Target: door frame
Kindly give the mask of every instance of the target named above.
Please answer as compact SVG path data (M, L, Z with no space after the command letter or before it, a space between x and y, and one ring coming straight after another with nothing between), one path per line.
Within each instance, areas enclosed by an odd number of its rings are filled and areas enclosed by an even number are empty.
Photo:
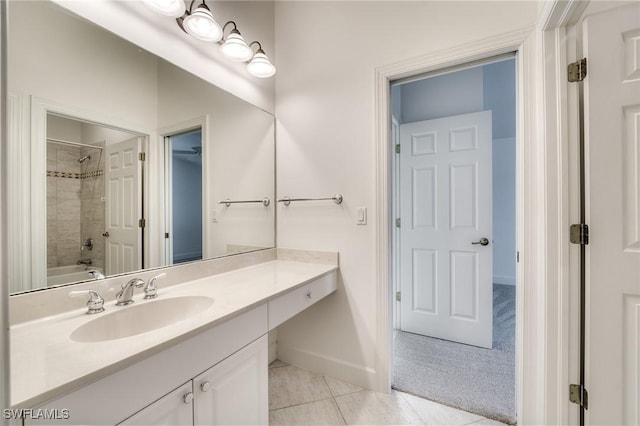
M155 188L158 192L158 199L157 211L160 212L158 224L158 234L162 242L158 245L161 251L156 255L160 266L172 265L167 262L172 251L164 235L171 226L171 215L168 209L167 200L171 199L171 186L167 185L167 164L165 144L165 138L200 128L201 129L202 163L202 207L203 259L210 258L207 243L209 232L209 226L208 213L211 209L212 202L209 192L211 173L208 160L209 152L208 146L209 134L209 115L204 115L158 129L156 143L157 160L155 165L158 172Z
M517 194L517 246L520 256L517 272L518 291L516 301L518 316L516 320L516 416L518 424L576 424L577 412L568 400L568 387L576 377L575 339L579 334L572 309L577 262L566 231L574 214L573 183L572 153L566 142L574 118L567 107L567 103L566 64L572 53L567 51L567 37L576 18L586 6L583 2L555 0L544 5L537 25L376 69L375 74L375 136L376 140L375 185L377 225L375 247L376 265L377 322L376 326L378 390L389 392L392 375L392 305L390 203L391 173L390 130L390 81L513 51L517 53L518 119Z
M79 121L127 132L142 139L141 151L146 151L153 131L141 128L137 124L128 123L108 115L48 100L30 95L30 127L29 160L21 162L16 168L16 173L20 174L27 173L31 176L30 180L21 180L19 191L14 192L10 205L19 206L21 202L20 197L28 193L30 197L28 216L15 210L10 212L9 221L14 224L21 224L23 229L31 229L31 234L25 234L20 242L30 250L31 268L30 272L23 270L23 279L30 277L30 282L46 282L46 269L47 249L46 244L42 244L41 236L46 234L46 151L47 115L51 114ZM141 191L143 213L148 211L149 199L143 197L146 188L144 186L148 179L148 168L143 167L141 174ZM141 249L145 257L141 260L146 266L149 241L149 230L146 226L142 231L142 245Z

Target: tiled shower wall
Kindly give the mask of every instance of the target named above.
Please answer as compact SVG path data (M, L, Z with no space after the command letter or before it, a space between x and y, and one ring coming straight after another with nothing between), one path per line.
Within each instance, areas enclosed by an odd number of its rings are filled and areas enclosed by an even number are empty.
M80 163L76 160L81 157L79 148L48 143L47 150L47 267L52 267L75 264L80 257L80 212L81 202L80 198L81 182L79 178L80 172Z
M47 267L74 265L82 258L91 258L94 266L104 268L104 239L101 235L104 231L104 176L92 176L96 170L104 170L99 164L101 150L80 148L53 143L47 143ZM94 238L94 248L90 251L81 247L86 238ZM81 164L77 160L89 153L92 158Z
M105 195L104 170L105 162L104 151L95 149L82 148L82 156L89 154L92 157L81 165L82 172L81 187L81 241L85 241L89 238L93 239L94 249L89 252L85 250L82 257L91 257L93 265L104 270L105 260L105 239L102 235L105 231ZM95 145L105 148L105 143L103 142Z

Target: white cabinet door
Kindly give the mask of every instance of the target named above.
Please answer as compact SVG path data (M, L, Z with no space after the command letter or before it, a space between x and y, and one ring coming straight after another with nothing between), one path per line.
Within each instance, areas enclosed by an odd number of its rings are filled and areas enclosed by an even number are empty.
M196 396L194 403L194 425L249 425L268 424L268 349L267 336L265 335L205 372L194 379L194 392Z
M120 425L193 425L193 396L192 381L189 382L173 391L122 422Z
M489 243L492 239L492 144L491 111L474 113L400 125L400 159L401 225L400 230L401 292L401 329L410 332L488 348L492 348L492 247Z

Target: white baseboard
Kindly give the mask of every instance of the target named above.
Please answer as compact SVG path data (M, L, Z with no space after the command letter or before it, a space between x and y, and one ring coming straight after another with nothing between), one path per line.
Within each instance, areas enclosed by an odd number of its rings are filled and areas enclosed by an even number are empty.
M378 382L378 378L376 372L373 368L369 368L331 357L297 348L287 347L282 345L278 345L277 350L277 358L285 363L297 366L318 374L330 376L349 383L369 389L375 389Z
M515 277L511 276L507 276L495 275L493 277L493 283L496 284L510 285L514 286L516 285L516 281Z

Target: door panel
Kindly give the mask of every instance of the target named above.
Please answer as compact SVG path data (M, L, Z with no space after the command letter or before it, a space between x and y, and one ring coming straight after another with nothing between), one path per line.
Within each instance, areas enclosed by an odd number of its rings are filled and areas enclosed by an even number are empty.
M106 275L110 275L138 270L142 268L142 246L141 242L142 234L138 221L142 217L141 184L141 168L139 164L139 156L142 138L134 138L123 142L107 146L107 153L106 178L107 182L106 207L107 216L106 221L108 234L106 256Z
M491 239L492 229L492 161L491 111L476 113L400 125L401 158L400 163L400 208L401 226L400 233L401 329L406 331L491 348L492 344L492 247L471 244L483 237Z
M640 236L638 232L640 221L640 137L640 3L635 4L588 16L583 27L584 48L588 63L588 72L584 83L585 105L585 131L586 219L590 229L590 240L586 248L586 365L585 378L589 396L589 406L585 416L589 424L617 424L640 425Z

